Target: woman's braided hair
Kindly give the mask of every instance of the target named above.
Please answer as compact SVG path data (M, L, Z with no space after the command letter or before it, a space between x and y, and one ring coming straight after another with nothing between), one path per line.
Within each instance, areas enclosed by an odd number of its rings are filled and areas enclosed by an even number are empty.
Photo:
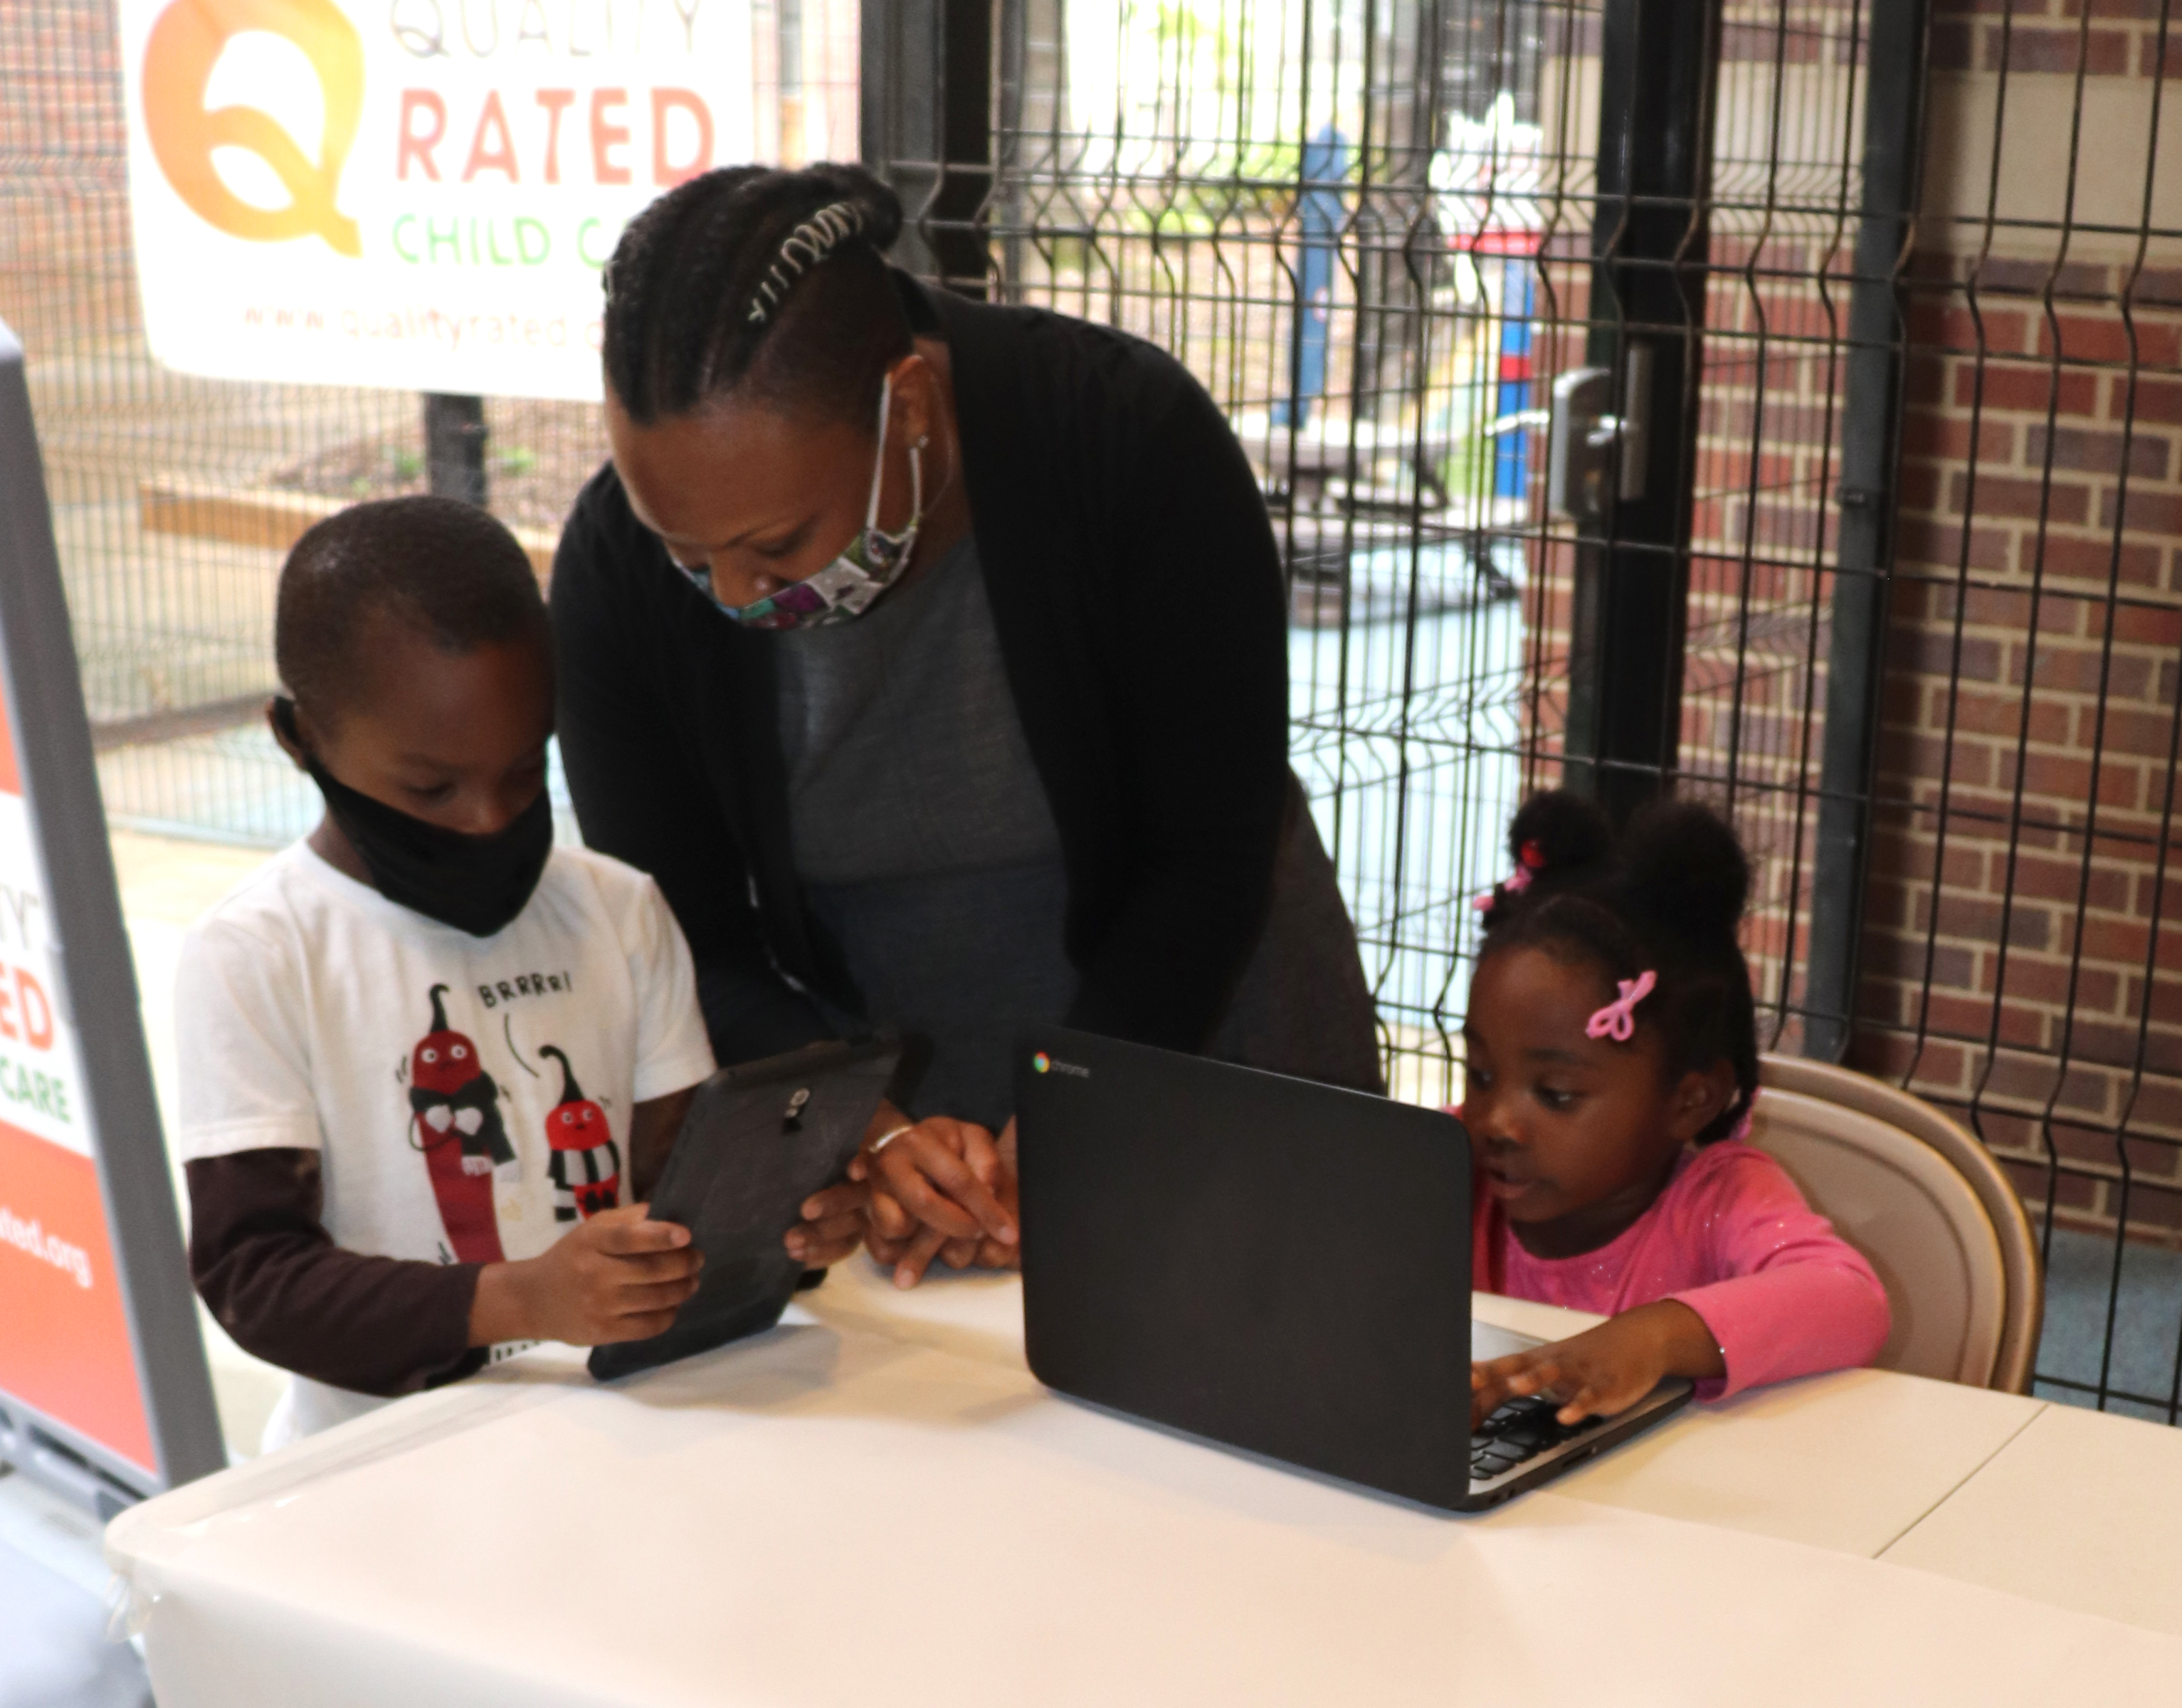
M773 407L866 423L876 410L884 372L912 347L911 326L883 256L901 229L901 206L891 189L860 166L822 164L795 171L750 166L718 169L687 181L652 202L627 227L605 272L604 363L607 382L622 408L640 425L687 413L728 391L747 392Z
M1736 1098L1697 1138L1701 1145L1731 1136L1750 1106L1758 1084L1756 1026L1748 968L1736 938L1751 884L1748 862L1732 829L1713 811L1695 802L1658 801L1640 808L1618 835L1594 803L1565 790L1534 795L1516 814L1508 837L1510 854L1527 879L1497 884L1482 915L1481 959L1520 946L1536 946L1565 960L1589 962L1614 984L1652 968L1659 983L1634 1010L1637 1023L1661 1038L1664 1070L1671 1081L1725 1059L1738 1086Z

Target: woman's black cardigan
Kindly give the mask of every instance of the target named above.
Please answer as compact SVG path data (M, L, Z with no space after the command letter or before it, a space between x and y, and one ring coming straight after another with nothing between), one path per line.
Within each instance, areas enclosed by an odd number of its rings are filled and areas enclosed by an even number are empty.
M1288 787L1286 613L1275 540L1249 466L1210 398L1177 360L1140 340L1053 313L925 292L902 280L913 320L949 344L969 506L1007 678L1060 833L1068 886L1066 946L1082 978L1070 1025L1184 1051L1201 1049L1220 1017L1265 918ZM739 629L671 566L657 539L636 521L610 463L589 481L569 516L554 564L550 602L558 663L559 741L585 842L655 875L691 945L712 1044L723 1062L752 1059L830 1034L807 990L854 1012L861 1004L839 951L804 906L793 862L770 640Z

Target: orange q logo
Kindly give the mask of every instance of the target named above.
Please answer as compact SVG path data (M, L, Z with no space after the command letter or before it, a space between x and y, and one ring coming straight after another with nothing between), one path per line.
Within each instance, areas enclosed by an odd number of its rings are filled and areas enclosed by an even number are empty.
M145 119L152 149L167 180L188 208L219 230L250 241L274 241L316 233L337 253L357 258L363 253L358 227L335 208L335 189L360 118L363 84L363 47L354 26L330 0L177 0L155 22L146 47L143 71ZM254 108L230 105L208 112L204 102L214 68L230 39L249 30L271 33L301 48L316 71L323 94L324 124L315 164L273 117ZM213 165L213 151L226 146L256 154L276 175L291 199L284 208L257 208L232 194Z

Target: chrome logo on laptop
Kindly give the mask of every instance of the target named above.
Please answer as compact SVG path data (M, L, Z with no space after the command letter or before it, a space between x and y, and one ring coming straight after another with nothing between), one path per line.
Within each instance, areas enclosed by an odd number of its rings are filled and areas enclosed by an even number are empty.
M1090 1070L1083 1066L1055 1058L1044 1051L1036 1051L1031 1058L1033 1070L1041 1075L1053 1073L1088 1080L1091 1076Z

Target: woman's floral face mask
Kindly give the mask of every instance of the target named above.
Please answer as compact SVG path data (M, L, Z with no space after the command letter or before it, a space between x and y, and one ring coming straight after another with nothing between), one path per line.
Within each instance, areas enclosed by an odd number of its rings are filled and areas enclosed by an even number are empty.
M883 382L878 421L878 446L865 524L844 552L817 573L758 600L739 607L715 602L721 612L745 629L770 631L820 626L846 621L861 614L898 579L911 555L922 521L921 454L917 446L909 447L913 511L905 529L891 535L876 526L883 485L887 428L890 413L891 376ZM708 568L677 564L701 591L713 597Z

